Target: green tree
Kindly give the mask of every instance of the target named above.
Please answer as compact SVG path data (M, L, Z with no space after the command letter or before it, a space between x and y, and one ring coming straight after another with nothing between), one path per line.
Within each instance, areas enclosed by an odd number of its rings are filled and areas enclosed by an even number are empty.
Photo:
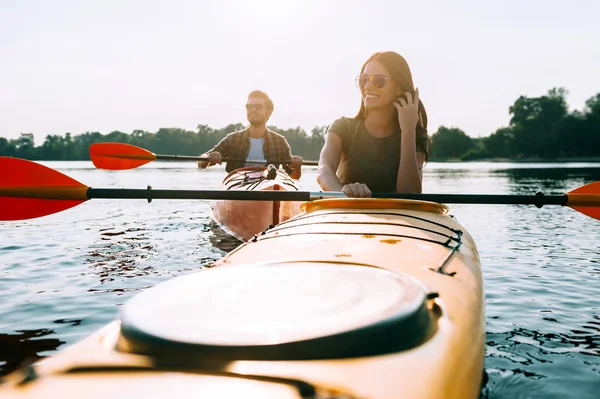
M25 159L36 159L36 148L34 144L34 137L32 133L21 133L19 138L14 141L15 149L14 156Z
M2 137L0 137L0 156L14 156L15 152L15 145L13 141Z
M434 133L431 139L431 150L430 148L431 159L441 160L453 158L460 158L470 150L474 148L474 144L473 139L460 129L456 128L448 128L444 126L440 126L436 133Z
M486 154L490 157L509 158L513 157L512 143L513 139L512 129L505 127L498 129L491 135L482 139Z
M517 152L512 156L539 157L552 157L557 155L559 151L559 133L556 127L559 121L567 115L568 111L566 99L567 91L562 88L553 88L544 96L532 98L522 96L508 109L511 116L510 127L513 134L513 149Z
M594 116L600 118L600 93L599 93L594 96L587 100L586 99L585 107L584 111L586 115Z
M586 105L584 110L585 128L584 126L585 134L585 139L582 139L579 145L586 149L585 154L587 155L600 156L600 92L586 101Z

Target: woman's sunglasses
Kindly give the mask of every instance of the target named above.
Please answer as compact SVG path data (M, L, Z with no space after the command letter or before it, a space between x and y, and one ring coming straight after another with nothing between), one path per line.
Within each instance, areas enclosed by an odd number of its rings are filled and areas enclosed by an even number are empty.
M387 82L390 78L382 74L371 74L373 75L363 73L355 78L355 81L358 88L363 89L370 79L372 81L376 88L383 88Z

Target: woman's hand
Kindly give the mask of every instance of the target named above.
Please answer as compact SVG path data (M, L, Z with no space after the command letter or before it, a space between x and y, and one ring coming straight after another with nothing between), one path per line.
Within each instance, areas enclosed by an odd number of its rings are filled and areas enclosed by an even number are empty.
M392 104L397 108L400 127L402 132L410 133L411 132L416 133L416 126L419 120L418 106L419 104L419 94L418 89L415 89L415 95L413 100L411 93L407 92L404 93L407 99L407 100L401 97L395 102Z
M360 183L354 183L350 184L347 184L342 187L341 191L345 193L349 197L371 197L371 192L367 185Z

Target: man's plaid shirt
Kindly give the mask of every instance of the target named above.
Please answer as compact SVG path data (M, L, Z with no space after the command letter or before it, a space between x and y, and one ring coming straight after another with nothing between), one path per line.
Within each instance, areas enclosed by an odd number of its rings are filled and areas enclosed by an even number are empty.
M247 159L250 149L249 128L243 130L234 132L229 134L224 138L208 152L218 151L223 158L228 158ZM281 164L272 161L278 161L291 162L291 148L284 136L267 129L263 150L267 164L272 164L278 168ZM230 172L234 170L245 166L245 162L227 162L225 171ZM283 166L287 173L291 173L292 169L290 164Z

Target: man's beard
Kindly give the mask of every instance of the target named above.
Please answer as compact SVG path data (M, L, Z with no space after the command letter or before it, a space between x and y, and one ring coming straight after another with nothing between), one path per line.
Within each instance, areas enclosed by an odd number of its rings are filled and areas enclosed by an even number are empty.
M255 118L251 118L249 121L250 125L254 127L257 127L263 125L265 122L266 121L262 118L257 117Z

